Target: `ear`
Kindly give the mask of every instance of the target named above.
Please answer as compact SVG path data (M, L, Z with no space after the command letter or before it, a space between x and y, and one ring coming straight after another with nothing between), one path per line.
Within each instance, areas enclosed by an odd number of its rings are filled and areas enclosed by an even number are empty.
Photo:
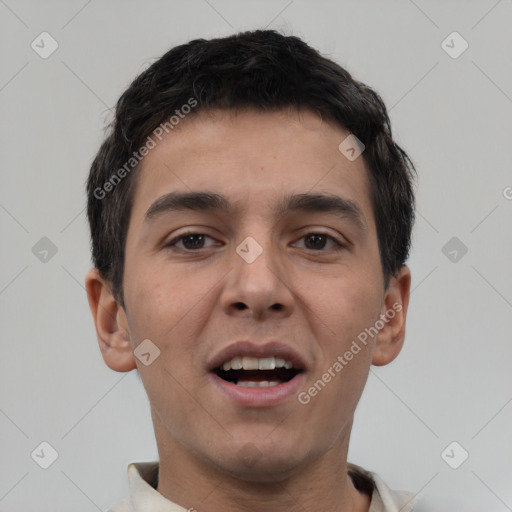
M137 368L131 345L126 315L124 310L114 298L110 283L102 278L98 270L94 268L87 273L85 282L88 299L96 330L98 343L105 363L112 369L119 372L127 372Z
M380 318L384 324L377 337L372 360L373 365L380 366L388 364L396 358L402 348L405 336L406 317L408 308L411 278L411 274L409 268L404 264L396 276L392 277L386 290Z

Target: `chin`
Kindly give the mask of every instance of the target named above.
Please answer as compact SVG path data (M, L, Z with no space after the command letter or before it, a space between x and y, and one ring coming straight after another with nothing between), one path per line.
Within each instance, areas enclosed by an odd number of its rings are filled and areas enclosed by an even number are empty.
M290 447L287 451L284 446L277 450L276 446L268 447L264 447L256 443L246 442L240 449L221 461L217 460L216 464L220 470L237 479L249 482L262 483L274 483L288 479L298 472L307 463L307 459L306 455L297 453L296 447Z

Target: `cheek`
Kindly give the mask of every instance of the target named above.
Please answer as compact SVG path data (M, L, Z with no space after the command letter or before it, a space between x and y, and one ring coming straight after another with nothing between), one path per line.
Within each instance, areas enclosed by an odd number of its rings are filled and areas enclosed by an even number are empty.
M159 358L154 363L160 362L181 382L189 382L197 369L194 365L201 333L209 317L208 313L213 297L209 300L207 293L214 285L207 280L199 287L197 282L197 272L195 278L176 271L165 266L151 265L145 267L141 264L131 275L133 276L127 289L126 298L130 321L130 330L134 347L145 339L150 339L160 350ZM166 386L176 385L171 376L164 372L160 377L167 381ZM147 372L149 367L139 365L140 373Z
M375 278L364 274L348 273L344 277L330 282L330 291L328 298L319 293L317 298L321 305L318 314L324 324L329 326L329 335L323 338L323 358L322 371L330 374L325 378L330 380L325 389L324 403L333 405L332 414L341 422L345 420L346 411L351 411L356 407L367 379L372 357L372 339L363 344L358 337L374 324L379 315L381 302L381 289L375 285Z
M324 339L331 351L340 351L368 326L372 325L377 318L380 311L381 301L381 291L373 279L368 279L364 275L343 271L339 277L330 277L324 280L318 278L307 281L303 289L308 291L304 295L307 306L306 310L313 312L312 319L319 327L319 339Z
M127 268L126 275L130 277L126 279L125 294L128 310L132 312L132 323L137 334L152 338L159 339L163 342L165 338L164 334L169 332L178 327L180 321L198 300L190 288L183 289L183 278L175 275L169 275L164 266L138 264Z

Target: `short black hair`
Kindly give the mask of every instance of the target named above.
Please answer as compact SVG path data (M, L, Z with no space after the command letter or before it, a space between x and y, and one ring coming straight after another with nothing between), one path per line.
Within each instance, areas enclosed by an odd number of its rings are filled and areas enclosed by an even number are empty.
M297 36L287 36L272 30L254 30L214 39L196 39L171 49L138 76L118 100L114 117L106 137L93 161L87 183L87 213L91 231L93 263L103 278L110 282L115 299L124 307L123 278L126 239L132 207L137 173L143 147L153 141L152 134L163 125L168 133L181 112L194 114L202 110L254 108L263 111L274 111L292 107L310 109L354 134L366 146L362 155L367 166L385 288L389 283L389 279L398 272L408 258L414 221L414 203L413 180L416 169L405 151L393 140L389 117L383 101L374 90L353 78L347 70L318 52Z

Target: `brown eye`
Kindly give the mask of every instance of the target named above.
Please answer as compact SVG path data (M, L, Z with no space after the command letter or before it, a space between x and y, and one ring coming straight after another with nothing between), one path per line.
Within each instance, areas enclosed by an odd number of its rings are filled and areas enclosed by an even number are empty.
M323 249L325 246L327 242L327 237L323 235L315 234L311 234L313 235L308 235L305 237L306 241L306 244L307 248L318 250L316 249Z
M185 249L194 249L201 248L204 246L205 236L203 235L197 234L193 234L195 235L188 235L181 238L182 242Z
M325 252L324 250L330 241L331 246L326 248L333 250L340 250L345 247L333 237L329 235L322 233L311 233L302 237L301 240L305 240L305 248L314 251L318 251Z
M199 249L209 248L213 245L205 246L206 239L214 240L210 236L200 233L185 233L175 238L165 245L165 248L169 248L171 249L176 248L179 250L193 252Z

